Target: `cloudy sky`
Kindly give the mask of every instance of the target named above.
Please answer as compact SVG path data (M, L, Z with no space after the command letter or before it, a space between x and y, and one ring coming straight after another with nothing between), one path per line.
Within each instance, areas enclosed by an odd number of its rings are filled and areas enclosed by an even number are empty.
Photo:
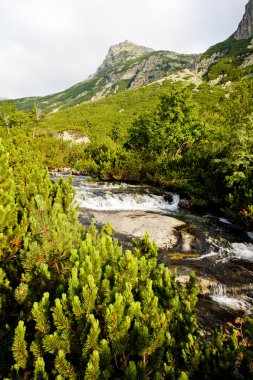
M205 51L208 47L227 38L236 30L237 26L243 15L247 0L0 0L0 97L6 97L11 98L36 95L40 96L61 91L70 86L87 78L89 74L94 73L103 60L108 50L109 46L128 39L138 44L153 48L157 50L168 50L187 53L197 53Z

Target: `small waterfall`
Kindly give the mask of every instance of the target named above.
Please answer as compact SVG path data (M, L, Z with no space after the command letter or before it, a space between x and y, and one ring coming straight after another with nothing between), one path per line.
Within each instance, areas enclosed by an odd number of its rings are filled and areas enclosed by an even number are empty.
M246 297L237 297L232 295L228 295L227 293L227 289L226 285L219 283L211 285L210 290L210 298L214 301L218 303L222 306L226 308L227 307L231 309L238 310L242 310L248 312L249 314L251 309L252 311L253 306L250 298L245 296Z
M251 243L233 243L232 245L233 257L236 258L249 261L253 261L253 244Z
M172 199L170 203L164 198L164 194L160 193L159 194L152 192L152 189L148 189L143 187L124 184L95 184L97 183L90 184L84 182L76 188L77 192L76 196L76 200L80 207L92 210L101 211L139 211L168 212L174 211L178 208L179 196L175 194L170 194Z
M226 240L221 238L215 239L209 237L209 241L210 247L209 253L200 257L199 260L203 260L207 258L212 258L218 263L225 263L231 260L236 260L253 261L253 243L240 242L230 243Z
M219 297L226 297L227 295L227 289L226 285L219 283L220 284L215 284L211 285L210 292L210 296Z

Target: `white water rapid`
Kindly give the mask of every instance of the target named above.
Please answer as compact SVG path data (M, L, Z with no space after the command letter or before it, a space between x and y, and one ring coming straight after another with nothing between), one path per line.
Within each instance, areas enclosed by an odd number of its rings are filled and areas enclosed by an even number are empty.
M175 194L165 193L165 195L160 193L155 194L147 188L141 188L140 186L128 185L124 183L116 184L99 184L86 182L79 185L77 189L76 200L81 208L99 211L150 211L162 213L175 211L178 207L179 200L179 196ZM166 200L166 195L171 197L171 201Z
M102 219L101 214L106 218L105 222L113 217L113 224L120 233L125 233L126 225L124 224L126 219L130 224L132 233L128 233L133 236L137 229L137 224L141 225L144 234L147 229L154 240L159 241L160 234L168 231L168 238L172 237L168 224L167 216L178 218L181 225L185 223L203 235L206 242L203 246L204 251L196 251L202 255L195 259L186 257L177 262L178 273L180 273L180 266L190 268L196 272L198 276L203 277L208 276L218 284L210 292L210 298L224 308L249 312L252 308L253 303L252 292L253 285L247 288L248 284L253 284L253 266L250 270L253 260L253 234L246 235L244 240L241 231L235 233L234 227L230 221L221 217L196 215L179 208L179 196L162 190L150 187L123 183L114 183L90 182L84 177L73 177L76 190L76 201L84 212L88 211L88 214L96 214ZM163 214L152 230L151 219L153 223L157 214ZM177 253L177 237L171 240L172 247ZM231 286L239 289L238 293L230 293ZM188 244L190 254L192 248L191 244ZM144 220L148 221L149 225L144 225ZM174 264L172 260L168 265ZM129 212L131 217L129 222Z
M210 292L210 296L213 301L217 302L222 306L231 308L235 310L242 310L249 313L252 308L252 299L246 296L238 297L230 295L227 294L227 289L226 285L222 284L216 284L211 287Z
M253 243L239 242L230 243L226 240L221 238L218 239L209 237L208 239L210 244L210 250L208 254L202 256L197 260L202 260L209 257L213 257L217 263L225 263L231 260L231 259L236 260L243 260L253 262Z

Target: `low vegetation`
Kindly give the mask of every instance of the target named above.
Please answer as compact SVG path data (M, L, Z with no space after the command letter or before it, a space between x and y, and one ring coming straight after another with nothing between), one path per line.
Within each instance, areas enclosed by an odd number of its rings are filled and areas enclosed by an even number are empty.
M39 159L45 167L52 168L72 167L84 173L106 180L121 180L151 183L166 187L188 197L196 207L214 207L241 221L250 227L252 222L252 114L253 108L252 95L253 83L251 79L245 80L228 88L226 92L218 87L204 83L197 87L192 84L185 85L182 81L175 84L168 81L125 92L99 101L49 115L39 115L36 106L30 114L17 111L9 102L0 104L1 134L5 145L10 154L10 159L24 160L25 152L35 163ZM90 144L73 144L56 138L56 134L65 130L86 133L91 140Z
M29 98L0 102L0 378L6 380L123 379L136 380L253 379L253 317L238 318L226 328L210 332L199 329L197 317L198 291L195 274L191 272L188 282L183 285L176 280L176 272L158 262L157 247L147 234L138 242L133 240L128 250L123 249L120 242L115 238L114 230L108 223L99 234L93 221L87 228L80 224L74 198L72 179L51 181L48 169L71 168L98 179L152 184L174 191L187 198L187 203L199 210L211 209L226 214L249 230L253 230L253 65L243 65L245 57L253 53L252 40L235 40L233 36L225 41L210 48L201 58L209 58L216 53L218 59L209 68L201 85L180 81L175 83L161 76L191 65L196 56L175 55L169 52L151 52L135 59L119 63L107 70L101 69L91 78L60 93L40 98ZM104 89L109 75L119 74L153 56L159 59L157 81L135 90L130 89L133 78L117 80L105 95L109 98L89 103L90 99ZM63 131L88 136L91 142L78 144L58 138ZM225 87L215 86L207 82L218 78Z
M251 319L237 320L235 326L230 324L227 331L215 332L212 337L201 337L196 318L196 305L198 291L193 273L185 287L175 280L175 274L157 261L157 248L146 235L139 243L133 242L132 250L123 251L118 241L112 235L112 228L107 224L99 235L93 223L87 230L79 224L75 207L72 202L74 194L70 179L51 182L47 171L39 164L31 161L27 151L21 160L18 152L9 160L6 150L1 142L0 147L0 263L0 376L4 379L119 379L194 379L198 378L215 379L223 378L236 379L252 378L252 341L253 323Z

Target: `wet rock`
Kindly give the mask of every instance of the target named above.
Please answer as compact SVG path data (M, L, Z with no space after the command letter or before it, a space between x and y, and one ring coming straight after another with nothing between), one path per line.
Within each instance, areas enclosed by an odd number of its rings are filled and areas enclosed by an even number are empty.
M168 202L168 203L172 203L173 202L173 198L172 194L169 193L164 195L164 200Z
M50 175L52 176L56 176L58 174L58 170L57 169L53 169L49 171Z
M196 253L186 252L185 253L179 252L168 252L167 255L171 260L182 260L191 258L195 258L195 259L200 257L200 253ZM163 256L165 256L164 253Z
M199 278L198 282L200 293L204 295L209 295L213 289L217 286L217 282L209 278Z
M79 170L69 167L64 167L62 168L52 169L49 171L51 176L56 176L57 174L62 175L60 174L66 175L71 174L79 176L80 175L85 175L85 172L81 171L83 170Z
M222 326L226 327L228 322L233 323L237 316L242 316L245 314L241 311L227 310L222 307L216 302L215 302L207 296L201 295L198 302L197 307L198 312L197 313L198 321L203 334L210 334L213 329L218 327L219 328Z
M180 199L179 203L179 207L183 208L188 209L192 207L192 203L191 200L185 198L181 198L183 199Z
M84 174L81 170L73 169L72 168L71 173L74 175L80 175Z
M184 226L180 226L177 230L178 230L178 234L177 235L178 239L176 247L177 251L183 253L197 253L199 254L204 252L205 250L206 238L198 231L190 225L186 224Z
M65 167L61 169L60 168L60 172L62 172L64 174L70 174L72 169L69 167Z
M180 233L181 237L180 236L182 243L182 249L184 252L191 251L196 248L195 240L196 242L196 240L195 236L194 236L189 233L185 231L181 231Z
M217 282L210 278L199 277L197 278L200 293L197 308L197 315L201 330L203 335L209 334L212 329L216 327L220 327L221 325L226 326L228 322L233 322L236 317L244 315L244 311L238 309L234 309L227 307L225 307L218 302L214 300L210 297L210 293L215 286L217 286ZM188 273L183 275L179 275L176 279L184 286L185 286L189 279Z

